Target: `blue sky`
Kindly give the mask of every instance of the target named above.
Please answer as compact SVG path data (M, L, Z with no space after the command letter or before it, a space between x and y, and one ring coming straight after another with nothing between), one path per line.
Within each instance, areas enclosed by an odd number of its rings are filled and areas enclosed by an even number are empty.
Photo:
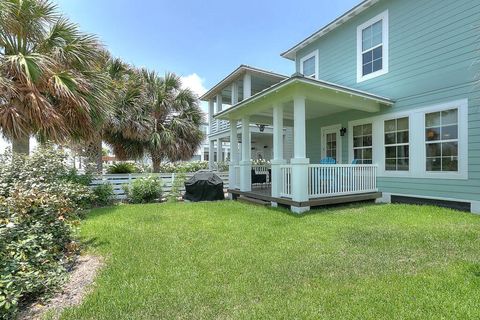
M52 0L58 3L59 10L81 26L82 30L97 34L114 56L118 56L135 65L154 69L161 73L172 71L184 77L185 83L200 94L207 88L211 87L242 63L290 75L294 72L293 62L280 57L280 53L294 45L321 27L360 2L360 0L323 1L317 0L304 0L281 2L272 0L210 1L160 0Z

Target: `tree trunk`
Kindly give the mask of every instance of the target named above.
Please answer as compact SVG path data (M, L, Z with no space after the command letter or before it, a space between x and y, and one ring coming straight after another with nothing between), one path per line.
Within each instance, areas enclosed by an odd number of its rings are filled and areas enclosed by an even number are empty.
M151 153L152 165L153 169L153 173L159 173L160 171L161 161L161 157L153 153Z
M87 165L88 166L87 171L90 171L91 173L102 174L103 167L102 152L102 141L101 137L97 137L91 141L88 145L86 149Z
M29 155L30 143L30 139L28 135L27 136L23 136L15 139L12 139L12 149L13 153L28 155Z

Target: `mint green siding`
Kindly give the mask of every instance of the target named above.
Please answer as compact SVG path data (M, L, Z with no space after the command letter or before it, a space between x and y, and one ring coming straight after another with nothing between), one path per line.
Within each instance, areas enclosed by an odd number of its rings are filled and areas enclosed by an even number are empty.
M480 2L468 0L449 1L443 0L383 0L340 27L301 50L297 55L297 71L299 71L298 61L304 56L315 50L319 49L319 63L318 70L320 79L382 95L395 100L396 104L390 108L384 108L379 114L409 110L467 98L469 103L468 120L469 137L468 154L469 180L426 179L387 177L379 178L379 186L382 191L393 193L452 198L480 201L480 84L475 85L480 69ZM357 26L367 21L385 10L389 10L389 73L357 84ZM320 127L339 123L348 128L348 121L374 116L375 114L356 112L334 114L329 117L308 120L307 126L307 151L312 163L318 163L321 156ZM348 136L342 139L343 162L348 162Z

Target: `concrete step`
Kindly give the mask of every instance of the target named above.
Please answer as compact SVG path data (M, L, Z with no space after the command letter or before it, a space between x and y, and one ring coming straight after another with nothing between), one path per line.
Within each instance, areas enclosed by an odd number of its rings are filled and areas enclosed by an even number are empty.
M248 197L242 195L236 199L241 202L253 204L264 206L270 206L271 204L270 202Z

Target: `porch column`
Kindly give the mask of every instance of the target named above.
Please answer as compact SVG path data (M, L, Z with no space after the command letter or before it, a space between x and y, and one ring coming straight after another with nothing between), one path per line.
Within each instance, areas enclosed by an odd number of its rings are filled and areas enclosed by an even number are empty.
M223 151L222 146L222 141L219 139L217 139L217 163L218 163L223 161L222 152Z
M251 139L249 123L249 117L245 115L242 119L242 159L240 162L240 191L251 191Z
M294 157L291 161L292 169L292 200L300 202L308 201L308 170L309 160L306 156L306 114L305 97L298 95L294 97ZM309 210L311 207L298 207L292 206L291 210L297 213L301 213Z
M282 186L282 182L281 171L280 166L286 163L283 157L283 105L279 104L275 104L273 107L273 158L271 162L271 171L272 175L271 179L271 193L272 197L276 198L280 197L281 190ZM272 202L272 206L277 206L277 202Z
M208 104L209 108L209 124L210 128L209 132L212 133L212 129L211 131L213 120L214 112L214 101L215 100L211 99Z
M232 89L231 98L231 102L232 106L238 103L238 86L237 82L234 82L233 81L231 91Z
M237 183L236 179L237 179L235 168L238 164L238 149L237 126L237 120L230 120L230 152L229 175L229 189L233 189L237 188Z
M214 140L209 140L209 170L213 170L214 168Z
M251 97L252 93L251 92L251 74L247 72L244 76L243 79L243 100L247 99L247 98Z

